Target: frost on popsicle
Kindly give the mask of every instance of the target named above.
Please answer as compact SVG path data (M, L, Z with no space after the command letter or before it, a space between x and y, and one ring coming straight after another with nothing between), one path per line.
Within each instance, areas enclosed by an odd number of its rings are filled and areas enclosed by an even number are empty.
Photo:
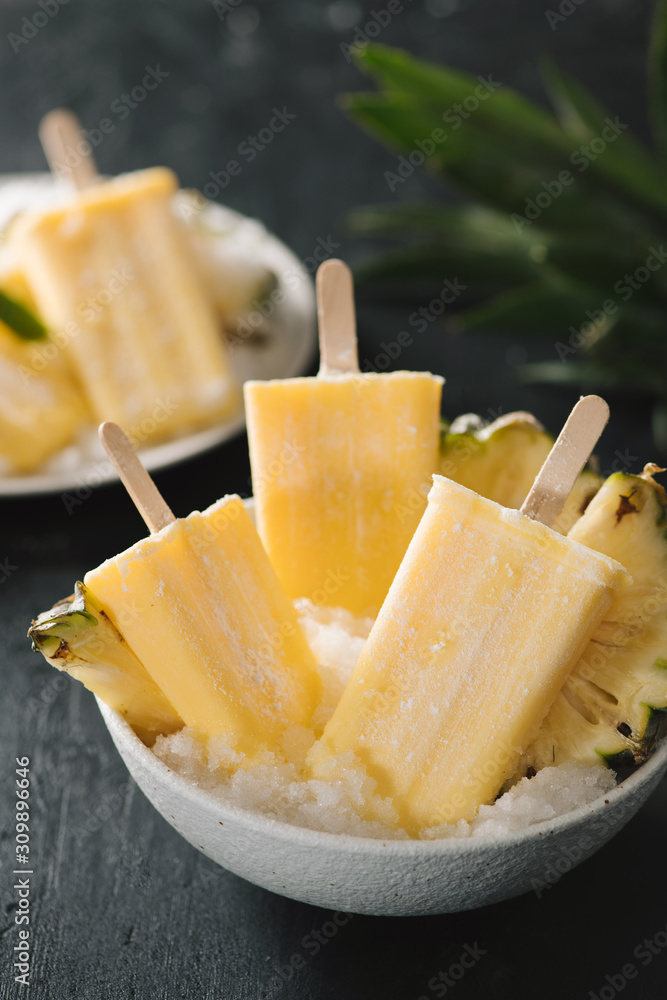
M22 272L5 246L0 257L0 474L25 474L33 471L52 455L70 444L90 417L82 394L65 359L47 337L45 328L36 317L36 308ZM50 361L39 360L35 368L35 356L39 357L46 352Z
M362 615L375 615L380 608L423 511L431 475L437 469L440 403L443 378L426 372L396 371L385 374L360 372L357 353L356 326L351 274L342 261L330 259L318 270L317 285L321 354L319 376L246 382L244 387L252 474L259 533L286 592L291 599L304 598Z
M188 242L170 208L179 183L172 171L157 167L93 183L59 205L25 211L12 226L11 240L43 322L52 330L65 331L63 354L70 361L96 420L115 419L129 432L142 427L142 441L163 439L226 418L238 408L239 395L211 301L206 293ZM159 422L154 416L157 403L170 404Z

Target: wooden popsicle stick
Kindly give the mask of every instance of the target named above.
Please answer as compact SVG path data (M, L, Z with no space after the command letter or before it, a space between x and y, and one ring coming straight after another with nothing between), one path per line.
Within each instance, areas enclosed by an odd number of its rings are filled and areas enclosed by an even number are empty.
M336 259L330 259L322 264L317 271L316 282L320 354L319 375L353 373L359 373L353 283L351 271L343 261Z
M92 152L82 155L77 147L82 138L82 125L74 113L66 109L57 108L44 115L38 129L40 141L51 170L56 178L62 177L64 169L68 171L77 190L81 190L99 182L99 177Z
M604 399L594 394L580 399L571 412L537 477L521 509L521 513L550 527L561 512L574 485L609 419L609 408Z
M99 426L99 437L117 473L151 533L156 533L174 521L175 517L157 489L153 481L139 459L130 441L120 427L112 422L106 421Z

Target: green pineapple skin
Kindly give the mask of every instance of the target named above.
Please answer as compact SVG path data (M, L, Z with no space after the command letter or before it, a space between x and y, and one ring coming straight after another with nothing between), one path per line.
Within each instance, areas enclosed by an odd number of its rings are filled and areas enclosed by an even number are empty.
M34 650L40 652L50 665L69 674L122 715L147 745L151 745L157 735L171 733L181 728L183 723L122 636L84 584L77 582L74 594L38 616L28 631Z
M616 598L553 705L535 739L523 757L522 770L573 760L588 764L602 761L623 779L650 756L658 740L667 733L667 671L662 664L667 657L667 495L651 474L657 467L649 465L641 476L617 473L607 479L581 519L573 527L568 536L622 563L634 579L631 585Z

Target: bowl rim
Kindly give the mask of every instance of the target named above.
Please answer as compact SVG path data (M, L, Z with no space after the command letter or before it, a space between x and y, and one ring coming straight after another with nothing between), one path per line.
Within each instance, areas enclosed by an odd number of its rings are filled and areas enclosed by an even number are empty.
M129 749L155 781L172 786L194 805L221 810L220 815L247 826L257 832L312 848L321 847L369 854L389 852L400 856L414 854L425 859L434 855L458 855L471 850L497 849L498 844L516 846L526 841L556 834L604 812L618 800L632 795L632 791L649 782L658 773L667 770L667 738L663 738L648 760L622 782L593 801L554 818L541 821L517 831L474 838L436 838L432 840L376 838L318 830L298 825L238 806L211 795L207 790L194 785L182 775L170 768L143 743L123 716L95 696L104 722L126 766L127 762L121 747Z

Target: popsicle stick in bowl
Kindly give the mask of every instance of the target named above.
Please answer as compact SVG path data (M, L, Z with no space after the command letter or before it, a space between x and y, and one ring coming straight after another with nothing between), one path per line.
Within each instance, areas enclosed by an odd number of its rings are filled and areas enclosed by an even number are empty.
M521 513L548 526L552 525L562 510L573 487L609 419L609 408L604 399L594 394L580 399L571 412L537 477L521 509Z
M71 175L72 181L77 190L82 190L99 182L99 176L91 149L83 155L78 148L83 136L82 126L76 115L67 109L57 108L44 115L38 129L40 141L50 168L56 179L62 175L63 167L66 165Z
M357 374L359 370L353 283L351 271L343 261L336 259L330 259L322 264L317 272L316 283L320 354L320 375L335 374Z
M121 428L115 423L107 421L101 424L99 428L100 439L125 488L152 534L158 532L176 519L164 500L136 453L131 443Z

